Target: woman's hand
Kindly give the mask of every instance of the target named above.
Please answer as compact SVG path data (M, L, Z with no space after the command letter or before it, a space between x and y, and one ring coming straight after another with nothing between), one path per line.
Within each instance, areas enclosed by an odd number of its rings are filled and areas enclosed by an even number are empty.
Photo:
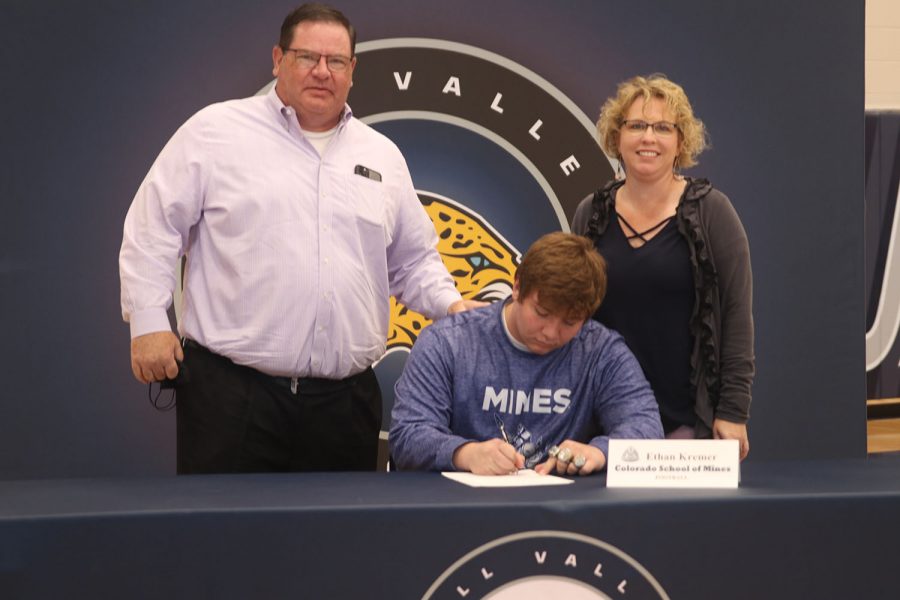
M713 433L714 439L735 439L739 441L740 449L740 460L743 461L749 453L750 446L746 424L733 423L722 419L715 419L713 423Z

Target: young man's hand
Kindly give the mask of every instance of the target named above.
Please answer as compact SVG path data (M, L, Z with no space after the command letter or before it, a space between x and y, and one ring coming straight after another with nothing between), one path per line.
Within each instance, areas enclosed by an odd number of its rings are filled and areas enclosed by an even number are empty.
M501 475L513 473L520 469L524 468L525 461L524 456L518 453L513 446L499 439L493 439L483 442L469 442L461 446L453 454L453 464L458 471L467 471L481 475Z
M549 474L570 475L588 475L592 473L602 471L606 465L606 458L602 451L592 445L566 440L558 446L559 451L555 457L551 457L546 461L535 468L535 472L544 475ZM561 457L568 460L560 460Z

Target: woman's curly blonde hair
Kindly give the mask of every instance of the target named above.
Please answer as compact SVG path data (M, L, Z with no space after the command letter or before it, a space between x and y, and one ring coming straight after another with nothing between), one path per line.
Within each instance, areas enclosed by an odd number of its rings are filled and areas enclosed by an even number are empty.
M598 140L603 150L610 156L621 159L619 151L619 133L625 114L637 98L643 98L645 105L653 98L661 99L674 117L678 129L680 141L678 154L675 163L675 168L687 168L697 164L696 158L708 145L707 134L704 124L694 116L691 105L682 87L661 74L653 74L646 77L638 76L625 81L619 84L616 96L608 98L602 108L597 126Z

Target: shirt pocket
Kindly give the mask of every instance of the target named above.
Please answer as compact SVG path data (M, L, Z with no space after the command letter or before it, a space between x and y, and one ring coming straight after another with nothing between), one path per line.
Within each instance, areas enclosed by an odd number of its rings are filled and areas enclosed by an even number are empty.
M387 198L386 186L382 183L359 175L353 175L350 180L348 207L360 226L376 227L380 229L384 227Z

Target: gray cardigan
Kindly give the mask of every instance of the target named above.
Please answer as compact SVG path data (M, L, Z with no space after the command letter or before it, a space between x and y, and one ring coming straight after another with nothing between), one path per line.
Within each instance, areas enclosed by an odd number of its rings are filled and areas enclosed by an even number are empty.
M691 358L691 383L696 392L697 437L711 437L713 420L717 418L736 423L746 423L749 417L752 383L755 369L752 306L752 278L748 240L742 225L730 201L706 180L687 178L688 184L676 210L677 228L689 245L695 290L695 302L690 324L693 346ZM604 234L614 211L616 191L625 181L614 181L584 199L577 208L572 224L572 231L596 240Z

